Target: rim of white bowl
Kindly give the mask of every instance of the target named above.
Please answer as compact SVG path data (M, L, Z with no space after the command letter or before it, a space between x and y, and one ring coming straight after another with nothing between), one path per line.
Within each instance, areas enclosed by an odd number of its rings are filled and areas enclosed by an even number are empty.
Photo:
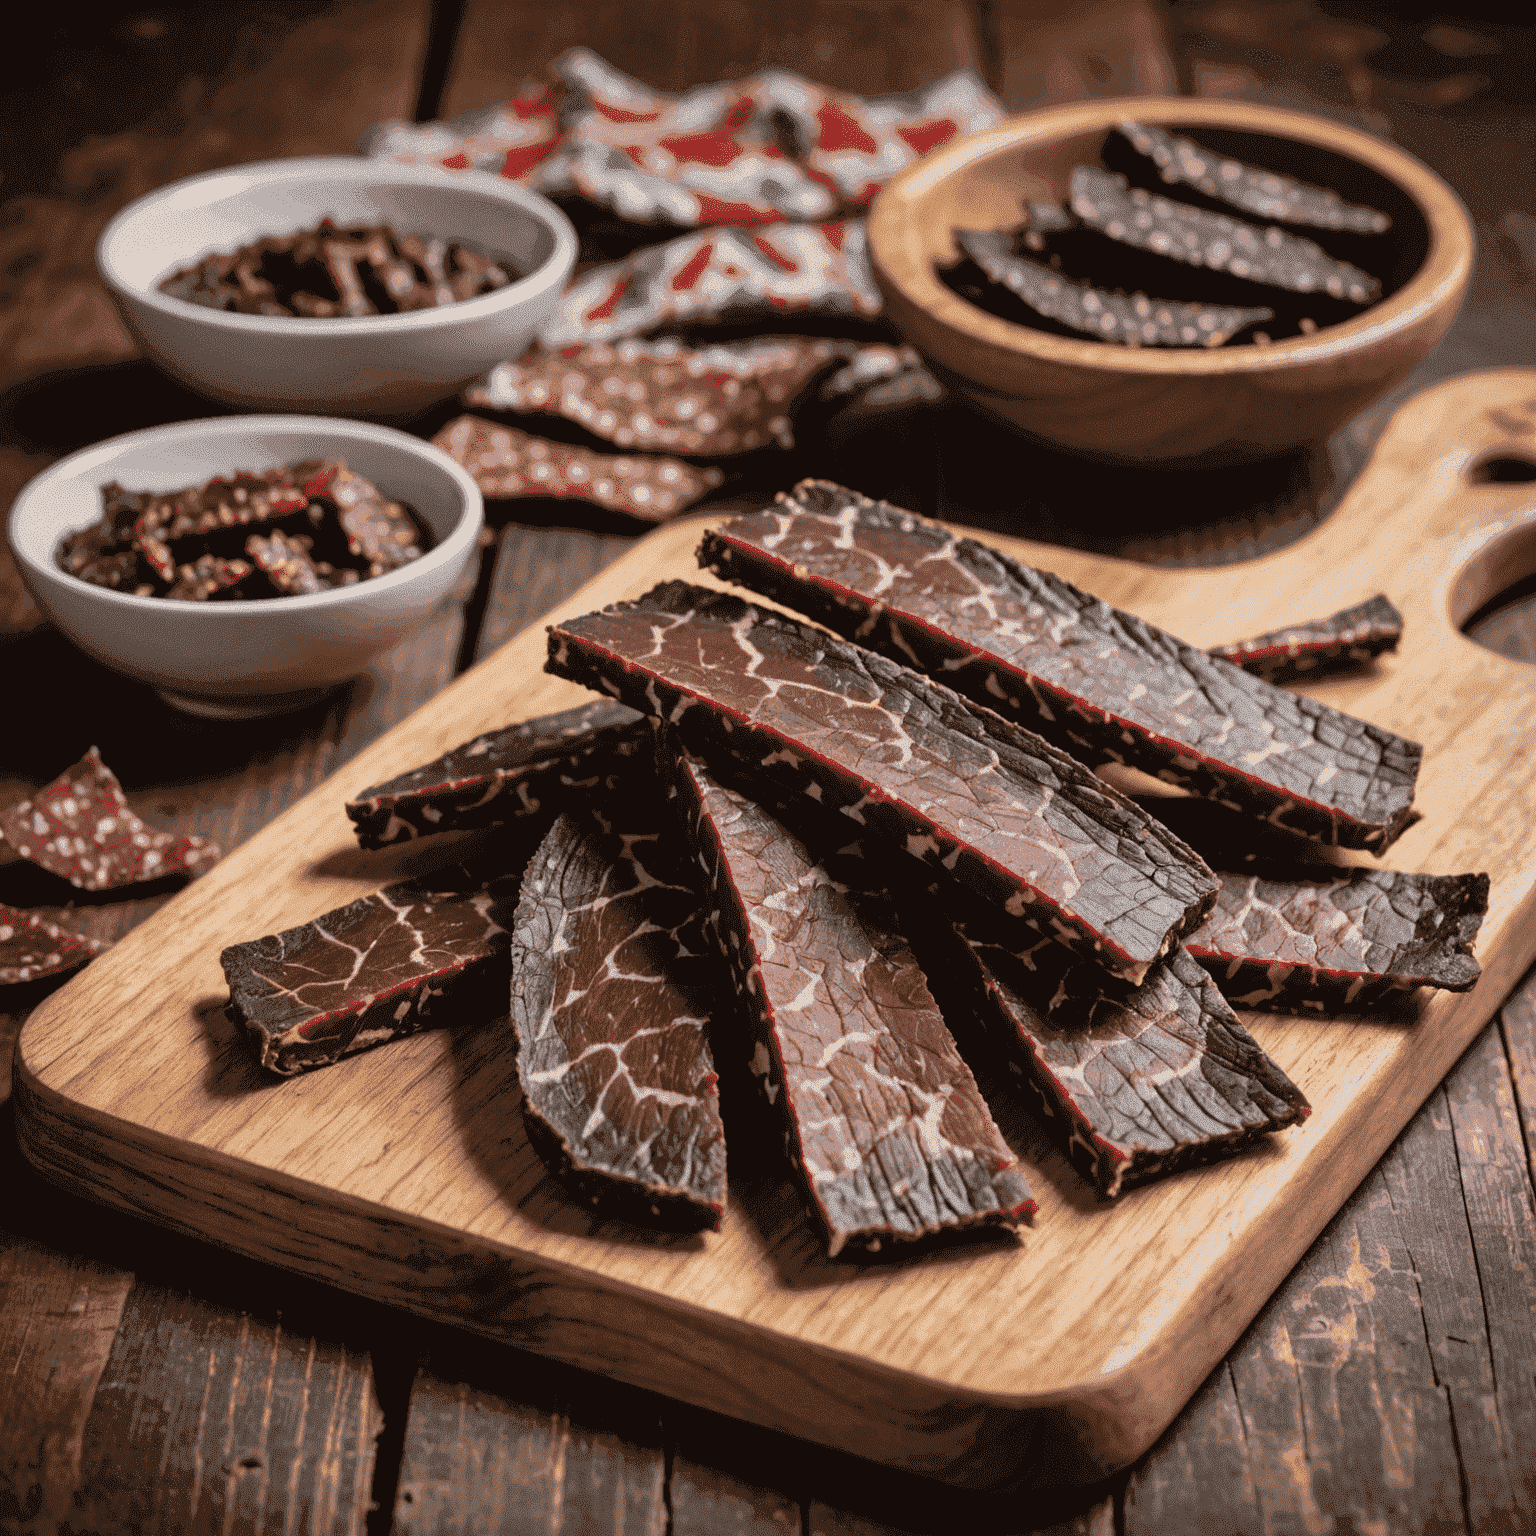
M44 502L56 483L109 471L112 460L126 450L178 439L212 440L268 430L312 434L322 452L328 439L347 438L404 448L443 473L461 491L462 509L456 526L423 556L391 572L320 593L288 595L237 602L174 603L169 611L201 614L215 623L267 612L323 609L355 601L361 596L380 594L449 563L477 538L484 517L483 497L472 476L443 450L395 428L361 421L302 415L239 415L173 423L120 435L72 453L34 476L17 495L7 521L8 542L15 558L47 583L71 582L98 599L144 613L167 613L169 599L123 592L86 582L52 563L53 548L42 561L22 544L17 531L30 506ZM210 474L237 472L234 464Z
M423 330L488 316L564 284L576 259L578 240L570 220L555 204L541 195L493 173L397 163L363 156L318 156L271 160L224 168L187 177L140 196L115 215L98 238L95 254L98 271L112 290L165 314L228 330L336 338ZM171 253L165 270L146 283L130 280L121 270L115 253L127 230L169 201L184 199L207 203L264 186L332 180L343 174L363 185L457 189L499 200L537 219L554 237L554 249L536 270L489 294L423 310L387 315L324 318L246 315L208 308L158 291L157 283L197 257ZM252 230L249 240L263 238L263 233Z

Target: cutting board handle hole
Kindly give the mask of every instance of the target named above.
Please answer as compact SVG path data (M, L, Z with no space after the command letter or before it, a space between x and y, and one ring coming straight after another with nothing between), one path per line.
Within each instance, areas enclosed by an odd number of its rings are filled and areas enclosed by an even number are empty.
M1536 458L1504 452L1483 459L1474 464L1467 472L1466 478L1470 484L1504 484L1536 481Z
M1448 590L1450 617L1456 628L1483 647L1517 660L1536 663L1536 511L1500 531L1472 553L1453 579Z

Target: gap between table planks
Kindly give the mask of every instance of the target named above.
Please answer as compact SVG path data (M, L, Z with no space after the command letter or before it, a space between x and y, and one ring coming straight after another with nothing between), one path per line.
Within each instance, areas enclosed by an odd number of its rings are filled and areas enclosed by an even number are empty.
M1536 791L1520 768L1536 740L1531 672L1458 636L1444 613L1452 559L1474 533L1531 510L1525 486L1471 483L1468 472L1491 453L1524 453L1536 422L1536 371L1475 374L1431 389L1398 412L1338 514L1305 541L1252 567L1173 573L1007 540L998 542L1202 643L1329 611L1383 588L1408 618L1402 654L1360 676L1317 686L1318 696L1425 742L1420 822L1391 852L1394 868L1490 869L1494 893L1479 948L1486 974L1473 994L1433 997L1396 1020L1252 1018L1253 1031L1313 1099L1312 1120L1240 1159L1098 1204L1056 1155L1030 1151L1042 1215L1019 1246L948 1253L872 1270L829 1263L784 1184L768 1177L737 1191L723 1232L691 1240L644 1235L589 1219L545 1174L518 1126L513 1056L505 1026L419 1037L290 1083L266 1082L223 1017L218 952L226 942L302 921L443 854L422 846L380 856L355 849L341 807L348 795L493 725L575 701L580 690L539 673L545 637L533 627L387 734L43 1005L22 1034L17 1085L18 1131L29 1158L65 1186L333 1283L748 1420L963 1484L1089 1478L1134 1459L1164 1427L1493 1012L1531 959ZM699 518L660 529L554 612L567 615L693 571Z

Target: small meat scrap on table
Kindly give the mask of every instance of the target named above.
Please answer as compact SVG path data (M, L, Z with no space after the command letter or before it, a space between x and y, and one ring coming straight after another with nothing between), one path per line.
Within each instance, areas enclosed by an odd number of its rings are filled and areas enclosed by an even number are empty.
M0 985L15 985L66 973L81 966L110 946L105 943L28 911L0 903Z
M441 1023L461 1026L505 1014L509 979L508 951L522 868L529 851L528 840L481 864L456 866L416 880L391 885L294 928L225 948L219 957L230 989L229 1015L253 1040L264 1068L290 1076Z
M634 707L660 714L675 726L684 745L729 776L750 776L777 792L808 796L925 863L950 870L1020 923L1033 914L1066 944L1135 981L1204 914L1214 896L1215 877L1189 847L1071 756L988 710L975 708L942 684L797 621L707 589L670 581L646 596L550 627L548 670L608 692Z
M720 783L689 753L664 750L675 763L674 782L692 846L709 885L711 930L756 1027L752 1068L783 1118L790 1154L827 1239L829 1255L940 1238L982 1227L1012 1228L1037 1209L1015 1155L1005 1143L940 1013L912 951L898 931L890 896L847 889L768 811Z
M1231 662L1269 682L1277 684L1321 677L1367 664L1380 655L1396 650L1403 633L1402 615L1386 596L1380 595L1316 621L1299 624L1210 649L1210 653Z
M551 806L560 808L603 787L613 788L623 767L642 747L649 752L650 734L640 713L613 702L597 701L573 709L529 720L475 737L432 762L365 789L345 806L361 847L372 849L434 833L488 827L538 815Z
M523 1115L532 1142L575 1195L600 1213L678 1231L718 1230L726 1201L726 1152L709 1031L730 1040L737 1008L705 936L703 903L686 869L660 788L646 772L619 792L560 816L541 844L525 877L512 938L512 1019L517 1035Z
M738 519L704 537L699 562L724 578L748 586L896 660L919 666L985 707L1004 713L1089 761L1122 763L1326 843L1382 853L1415 818L1412 801L1422 751L1418 744L1262 680L1070 585L928 520L828 482L806 481L768 510Z
M0 835L18 855L65 879L81 890L96 892L146 882L179 873L200 875L221 857L217 844L196 835L175 835L148 827L129 806L120 784L93 745L85 757L32 796L0 812Z

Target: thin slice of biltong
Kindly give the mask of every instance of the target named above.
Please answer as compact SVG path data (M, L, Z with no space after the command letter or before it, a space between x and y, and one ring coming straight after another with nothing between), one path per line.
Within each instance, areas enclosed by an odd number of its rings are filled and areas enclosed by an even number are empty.
M1154 967L1139 986L1117 985L1044 938L1024 949L997 943L973 925L953 924L951 944L942 920L930 925L943 940L984 1021L1013 1047L1013 1065L1038 1093L1050 1128L1074 1165L1108 1198L1154 1178L1230 1156L1259 1137L1305 1118L1311 1109L1302 1093L1256 1043L1206 974L1182 948Z
M594 1208L645 1224L686 1231L718 1229L726 1198L725 1144L707 1024L722 1005L724 968L705 937L702 903L687 876L659 789L644 775L635 781L643 792L610 797L603 807L612 820L587 812L559 816L529 865L514 926L512 1016L518 1039L524 1117L531 1140L561 1180Z
M887 900L841 886L785 827L758 805L717 782L699 760L680 752L671 754L687 835L713 896L710 927L754 1019L758 1039L751 1066L784 1117L788 1150L827 1236L829 1254L941 1238L975 1227L1014 1226L1037 1206L935 1004L911 949L899 935Z
M520 856L495 865L460 866L387 887L289 930L224 948L220 958L230 990L229 1016L249 1032L264 1067L285 1076L299 1073L438 1024L465 1024L495 1017L505 1012L509 973L508 950L526 843Z
M901 658L1086 756L1132 764L1166 781L1324 842L1381 852L1410 824L1421 748L1387 730L1280 689L1070 585L909 512L825 482L806 481L769 510L740 518L704 536L701 563L889 656Z
M954 230L957 245L993 282L1006 287L1037 312L1095 339L1129 346L1220 347L1245 328L1274 318L1274 311L1266 307L1241 307L1172 301L1105 290L1054 271L1050 267L1012 252L1010 237L1001 231Z
M1210 649L1209 655L1219 656L1272 683L1303 680L1362 665L1384 652L1395 651L1402 636L1403 616L1386 596L1380 594L1364 602L1339 611L1328 617Z
M1130 188L1123 177L1089 166L1078 166L1071 174L1071 208L1079 218L1115 241L1195 266L1226 272L1252 282L1301 293L1322 293L1358 304L1372 303L1380 296L1381 282L1360 268L1334 258L1315 242L1271 226L1262 228L1228 216L1181 204L1141 188Z
M1338 193L1213 153L1187 138L1170 133L1161 126L1126 120L1116 126L1138 152L1153 161L1165 182L1184 184L1251 215L1284 223L1363 234L1381 233L1390 228L1391 218L1378 210L1346 202Z
M638 712L607 701L596 701L565 711L532 719L475 737L431 762L364 790L345 806L361 847L372 849L434 833L485 827L567 807L616 782L616 774L650 738Z
M1329 1014L1377 1008L1396 994L1423 987L1465 992L1475 986L1481 967L1470 952L1488 905L1489 877L1484 873L1439 876L1362 868L1320 881L1274 881L1254 875L1224 875L1215 909L1186 942L1189 952L1210 972L1225 995L1237 1006L1275 1011Z
M551 626L548 670L609 692L676 725L684 743L728 780L746 778L817 799L915 858L956 872L974 893L1019 919L1032 913L1067 942L1119 973L1138 978L1206 908L1215 878L1184 844L1066 753L926 677L788 617L753 607L736 597L670 581L641 598Z
M76 969L109 947L107 943L45 918L35 912L18 909L0 902L0 985L20 984Z

